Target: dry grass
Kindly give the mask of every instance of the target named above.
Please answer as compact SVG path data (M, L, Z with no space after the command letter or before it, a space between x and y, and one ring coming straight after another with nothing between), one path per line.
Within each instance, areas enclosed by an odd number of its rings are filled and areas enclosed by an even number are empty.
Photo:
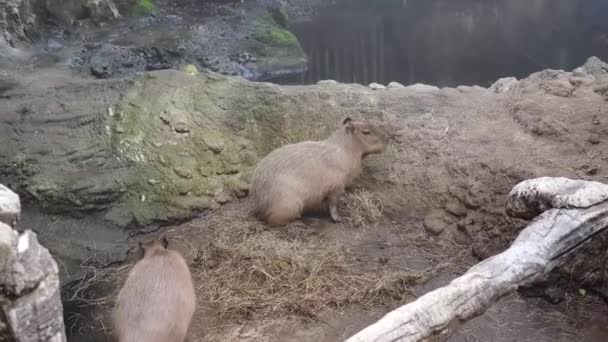
M342 200L346 219L348 224L355 226L372 225L377 224L382 217L383 213L383 203L380 194L371 192L364 190L357 190L346 194Z
M322 310L336 308L351 304L369 305L403 303L411 294L408 288L417 284L423 277L419 274L411 272L384 270L368 271L357 269L356 261L346 250L328 246L314 248L315 244L323 244L319 241L304 242L279 240L273 233L266 232L260 235L232 244L213 242L202 249L194 261L194 268L198 278L206 280L199 283L199 292L206 296L210 304L222 319L233 321L256 318L275 318L293 315L313 319Z
M67 284L62 287L62 294L64 302L72 303L76 308L75 312L66 311L66 329L69 335L76 334L84 335L101 333L106 335L110 333L111 329L108 318L111 311L114 305L117 294L132 265L124 265L117 267L109 267L101 269L95 266L83 264L81 267L84 274L81 278L76 281ZM69 293L69 297L64 296Z

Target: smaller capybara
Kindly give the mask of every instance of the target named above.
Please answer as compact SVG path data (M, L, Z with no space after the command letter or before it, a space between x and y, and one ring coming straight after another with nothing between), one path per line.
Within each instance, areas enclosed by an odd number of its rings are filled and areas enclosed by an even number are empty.
M118 342L182 342L186 341L195 307L195 294L190 271L185 260L178 252L167 249L168 243L167 238L138 244L143 254L143 258L136 263L130 271L123 287L119 293L113 316L113 323Z
M363 159L370 154L382 153L386 148L389 137L385 131L365 121L356 121L348 117L342 121L341 127L323 141L307 141L283 146L273 151L260 161L253 175L251 193L254 203L254 215L274 226L282 226L300 217L304 211L321 207L322 203L327 203L331 219L335 222L341 221L337 208L339 200L345 189L362 171L361 164Z

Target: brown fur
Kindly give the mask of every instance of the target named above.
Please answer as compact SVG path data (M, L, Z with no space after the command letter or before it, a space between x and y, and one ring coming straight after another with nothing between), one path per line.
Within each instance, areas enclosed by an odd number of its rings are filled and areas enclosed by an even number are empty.
M154 342L185 342L195 308L196 299L191 276L188 266L184 259L178 252L167 249L167 239L163 239L139 244L144 254L143 259L139 260L130 271L126 281L118 296L113 318L115 331L119 342L135 342L139 341Z
M356 121L346 118L341 127L325 140L319 141L308 141L283 146L273 151L260 161L254 173L251 189L251 195L255 202L254 214L271 225L283 225L300 217L305 210L320 207L323 202L327 201L331 218L336 222L342 221L337 212L337 204L346 187L361 173L361 162L367 155L384 152L388 142L388 135L382 130L365 121Z

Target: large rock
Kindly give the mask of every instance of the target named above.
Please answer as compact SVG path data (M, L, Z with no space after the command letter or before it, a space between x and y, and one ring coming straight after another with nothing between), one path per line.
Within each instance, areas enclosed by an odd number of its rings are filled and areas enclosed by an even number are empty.
M4 341L29 342L61 342L66 341L65 329L63 319L63 310L60 295L58 268L49 251L39 244L35 233L28 230L20 234L0 220L0 287L2 291L0 297L0 305L2 312L0 320L0 339ZM0 199L0 218L14 215L19 203L17 194L7 195L10 190L0 185L1 194Z
M118 7L130 7L136 2L132 0L80 0L5 0L0 2L0 49L7 48L2 44L7 44L13 47L22 47L38 41L48 30L47 24L51 23L67 27L74 25L79 20L90 19L96 22L102 22L120 17Z

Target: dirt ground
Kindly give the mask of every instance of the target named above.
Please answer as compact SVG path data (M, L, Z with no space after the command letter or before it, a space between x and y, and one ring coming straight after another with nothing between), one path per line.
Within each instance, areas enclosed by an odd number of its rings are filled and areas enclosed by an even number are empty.
M370 209L352 195L347 199L362 204L355 209L342 207L349 217L361 215L366 218L365 224L334 224L320 214L316 217L308 217L283 229L268 228L247 216L248 201L232 203L209 215L185 224L171 228L166 232L174 241L173 247L185 254L192 268L198 296L198 307L193 324L193 341L247 341L326 342L343 340L380 318L389 311L449 282L478 261L471 256L470 247L457 244L453 238L429 236L420 220L402 216L399 224L383 215L376 221L370 218ZM560 304L551 304L541 298L529 298L516 293L505 297L484 314L450 331L450 341L605 341L608 334L608 308L602 300L595 296L572 292Z

